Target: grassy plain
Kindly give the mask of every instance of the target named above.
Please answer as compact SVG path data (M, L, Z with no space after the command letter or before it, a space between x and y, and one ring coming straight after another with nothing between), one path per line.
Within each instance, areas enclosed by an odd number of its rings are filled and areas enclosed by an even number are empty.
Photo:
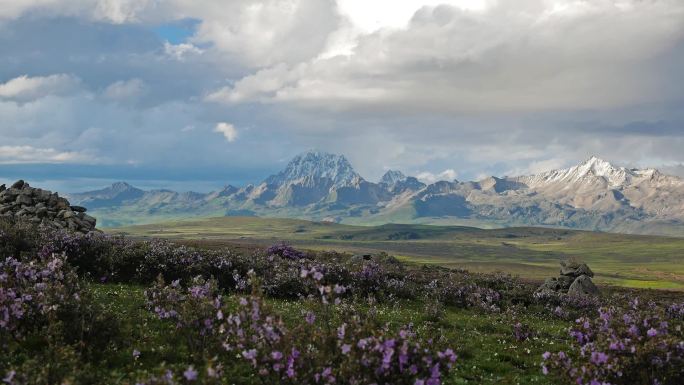
M210 246L222 246L227 244L267 245L281 241L313 250L334 250L355 253L372 253L384 251L410 263L434 264L480 272L504 272L535 280L557 275L559 259L574 257L589 264L596 274L596 282L600 284L639 288L684 290L684 238L632 235L528 227L497 229L480 229L472 227L392 224L377 226L358 226L288 219L245 217L222 217L205 219L177 220L156 224L133 226L107 230L113 233L123 233L136 237L159 237Z

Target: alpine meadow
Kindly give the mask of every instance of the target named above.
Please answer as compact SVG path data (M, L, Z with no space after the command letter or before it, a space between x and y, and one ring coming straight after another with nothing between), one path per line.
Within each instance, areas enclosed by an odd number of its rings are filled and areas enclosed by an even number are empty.
M253 385L463 385L468 384L681 385L684 381L684 94L679 81L684 63L684 1L669 0L0 0L0 383L8 385Z

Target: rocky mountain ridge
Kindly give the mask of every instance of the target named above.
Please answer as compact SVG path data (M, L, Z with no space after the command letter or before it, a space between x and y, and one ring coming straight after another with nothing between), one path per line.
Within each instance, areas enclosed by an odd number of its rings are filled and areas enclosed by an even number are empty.
M427 185L396 170L389 170L378 183L367 181L356 172L344 156L314 151L296 156L281 172L266 178L262 183L242 187L228 186L221 190L209 193L180 193L167 190L144 191L121 182L105 189L69 195L72 201L97 211L98 216L108 226L177 217L239 215L273 216L355 223L434 223L481 224L495 226L547 226L634 233L684 235L684 181L677 177L666 175L654 169L631 169L615 166L597 157L592 157L573 167L524 176L491 177L476 181L440 181Z

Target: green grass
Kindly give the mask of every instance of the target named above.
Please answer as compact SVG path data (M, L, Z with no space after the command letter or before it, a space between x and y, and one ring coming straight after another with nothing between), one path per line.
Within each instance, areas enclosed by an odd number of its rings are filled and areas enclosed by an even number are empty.
M425 318L422 302L416 301L398 301L379 305L379 319L396 328L412 323L425 333L436 328L441 329L448 345L453 347L459 356L456 369L447 384L479 384L483 383L512 384L550 384L550 379L541 374L539 366L541 354L546 351L563 349L567 341L567 329L570 323L527 311L517 315L484 313L478 310L447 308L442 319L428 327L430 321ZM108 353L109 359L93 370L106 371L104 377L111 378L110 383L126 383L164 363L172 366L177 363L180 369L186 360L187 351L183 342L176 337L171 324L159 321L149 312L144 309L144 296L142 287L127 285L93 284L92 288L96 299L118 315L124 323L123 329L127 334L129 348ZM304 302L279 300L269 300L269 302L291 327L301 321L301 315L308 305ZM522 322L535 331L535 336L527 341L519 342L515 340L511 326L516 322ZM132 355L133 348L141 351L140 356L136 361ZM237 297L229 297L227 302L236 302Z
M315 250L336 250L354 253L386 251L408 262L466 268L473 271L484 272L501 271L526 278L539 280L557 274L559 259L573 257L588 263L597 275L596 280L599 284L643 288L655 288L684 290L684 238L616 234L546 228L527 228L483 229L459 226L409 225L358 226L288 219L247 217L221 217L206 219L176 220L158 224L142 225L108 230L115 233L121 232L138 237L157 237L190 241L205 245L244 244L266 245L283 240L295 245Z

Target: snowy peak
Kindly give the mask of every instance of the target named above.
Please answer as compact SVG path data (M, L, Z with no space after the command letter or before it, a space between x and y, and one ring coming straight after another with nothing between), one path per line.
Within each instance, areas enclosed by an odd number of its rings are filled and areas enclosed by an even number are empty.
M576 167L577 173L580 178L588 175L599 176L610 178L617 176L622 176L629 172L623 167L618 167L614 166L609 162L595 156L593 156Z
M622 167L615 166L609 162L595 156L593 156L583 162L570 168L554 170L539 174L526 176L517 179L532 188L547 186L551 184L562 184L566 186L576 185L576 183L589 185L602 184L613 187L618 187L630 182L638 174L633 171Z
M389 170L382 177L380 182L389 186L393 186L397 183L406 180L407 176L400 171L394 170Z
M316 151L309 151L295 157L287 166L283 171L266 179L265 184L281 186L294 183L299 183L306 180L317 180L326 179L332 182L332 186L339 187L351 186L363 180L360 175L356 173L352 166L344 156Z

